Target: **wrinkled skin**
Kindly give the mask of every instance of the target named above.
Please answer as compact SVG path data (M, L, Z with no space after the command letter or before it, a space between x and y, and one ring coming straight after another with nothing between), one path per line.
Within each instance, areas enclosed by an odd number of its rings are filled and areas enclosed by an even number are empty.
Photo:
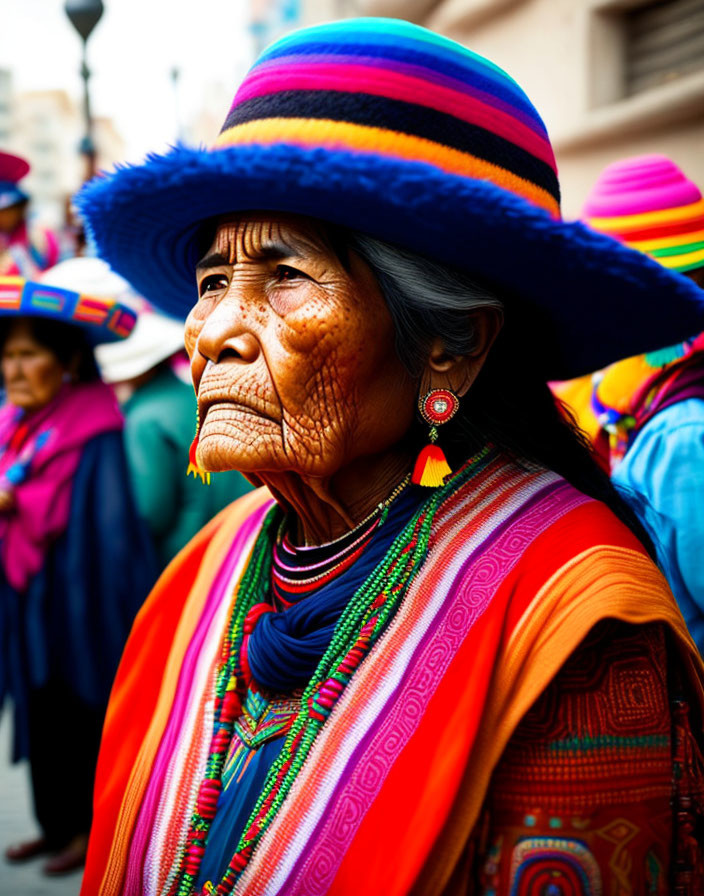
M8 402L28 412L38 410L46 405L58 394L68 370L51 350L39 343L33 335L30 324L24 319L18 318L11 326L0 356L0 365Z
M186 321L186 338L201 423L198 457L203 468L213 471L239 469L255 482L266 484L279 501L293 508L299 521L299 537L312 544L335 538L358 522L404 478L414 463L403 441L415 414L419 383L411 378L395 352L393 322L372 272L357 255L343 263L328 242L324 225L295 216L266 217L252 214L219 223L214 239L196 271L200 298ZM433 386L450 385L446 371L440 369L428 380Z

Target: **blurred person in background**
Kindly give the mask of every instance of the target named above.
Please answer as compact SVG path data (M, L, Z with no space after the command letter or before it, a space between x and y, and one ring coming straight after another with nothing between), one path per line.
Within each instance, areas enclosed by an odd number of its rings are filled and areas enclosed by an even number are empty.
M128 467L138 510L151 532L160 567L164 568L180 549L220 510L251 488L242 475L234 471L215 474L206 485L195 477L186 477L186 461L194 434L196 403L192 385L185 383L174 371L173 366L183 349L183 323L159 313L132 290L127 282L110 270L104 262L96 258L75 258L62 263L60 280L55 273L53 281L58 285L79 284L82 292L124 302L138 312L137 324L127 339L99 346L96 350L96 357L103 380L113 386L125 417L124 438Z
M571 406L582 429L593 439L597 455L605 461L614 481L649 530L658 551L659 559L698 647L704 652L704 393L704 333L694 333L682 342L617 362L590 377L557 386L557 394ZM602 172L585 203L583 218L591 227L651 256L669 270L679 272L704 288L704 200L698 188L670 158L656 154L617 160ZM660 313L663 321L671 311L664 298ZM605 321L605 326L628 326L628 322L621 323Z
M111 389L101 382L93 353L94 344L127 338L135 322L134 312L120 304L14 276L0 278L0 367L7 398L0 411L0 700L8 695L14 707L13 760L29 759L34 808L41 835L6 848L6 860L18 862L51 852L43 868L46 874L63 874L83 864L91 821L92 788L104 711L122 648L136 612L157 576L152 547L132 499L122 440L122 416Z
M28 224L27 217L29 197L17 184L30 170L29 163L21 157L5 152L0 152L0 275L20 275L26 278L36 278L38 274L57 264L60 253L59 241L53 232L45 228Z

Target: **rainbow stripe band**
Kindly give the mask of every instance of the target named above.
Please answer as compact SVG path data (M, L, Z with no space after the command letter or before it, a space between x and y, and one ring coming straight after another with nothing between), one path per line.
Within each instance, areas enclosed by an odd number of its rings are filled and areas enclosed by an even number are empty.
M664 267L681 272L686 272L690 270L694 270L700 267L704 267L704 248L695 252L689 252L674 256L665 256L661 257L651 253Z
M704 265L704 199L695 184L688 179L672 161L663 156L651 155L622 160L607 167L598 180L585 206L585 220L592 228L615 238L634 249L646 253L670 270L685 272Z
M69 324L85 327L92 343L97 344L125 338L129 336L136 322L136 314L130 308L111 299L83 295L66 289L30 281L14 276L0 277L0 316L24 316L45 317Z
M323 145L330 149L345 149L361 152L368 152L393 158L428 162L447 172L491 181L497 185L547 210L555 217L559 217L559 204L553 195L533 182L517 176L511 171L463 152L424 139L376 128L336 122L293 119L270 119L240 125L221 133L216 143L217 147L252 144L263 145L283 143L312 148Z
M397 20L385 20L383 32L379 30L379 20L358 20L315 27L281 40L257 61L238 91L215 147L284 144L381 155L387 158L431 164L446 172L490 181L559 217L559 188L554 155L543 122L518 85L497 66L452 41Z
M20 307L24 282L23 278L14 276L0 277L0 314L5 310L15 310Z
M494 107L510 114L545 140L549 139L543 123L519 104L517 91L512 94L502 89L498 80L490 83L480 75L470 83L462 78L462 70L453 75L436 72L432 66L432 60L425 57L421 61L411 62L398 53L398 49L391 46L388 50L389 63L386 67L397 74L424 80L424 86L431 84L442 86L470 97L474 96L484 102L490 102ZM378 68L379 62L378 57L361 55L352 56L341 53L327 53L319 55L306 54L305 59L314 72L320 72L318 66L331 64L331 57L337 65ZM296 65L301 59L297 56L276 58L273 63L269 61L259 62L248 79L255 85L260 77L279 64ZM230 111L239 103L247 100L248 91L243 85L240 89ZM415 101L422 99L416 96Z
M414 76L368 65L298 64L270 72L255 72L238 95L239 103L226 120L225 127L266 116L268 109L273 108L278 116L296 117L302 109L317 118L328 118L333 104L336 120L355 121L361 124L383 120L387 129L408 128L406 102L417 105L410 125L414 134L447 143L461 149L465 141L475 150L479 141L497 137L515 144L544 162L555 180L554 160L549 142L524 122L517 121L511 110L506 110L503 103L494 103L489 95L438 84L419 74ZM332 91L341 95L334 97L334 104L326 103L324 94ZM359 101L359 93L364 94L364 104Z
M648 254L669 269L684 272L704 266L704 199L686 206L624 216L593 218L587 219L587 223L595 229L613 236L633 248Z

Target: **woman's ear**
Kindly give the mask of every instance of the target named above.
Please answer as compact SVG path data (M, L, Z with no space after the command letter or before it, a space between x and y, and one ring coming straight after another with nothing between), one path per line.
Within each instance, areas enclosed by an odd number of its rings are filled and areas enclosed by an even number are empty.
M474 326L475 336L475 348L470 355L456 355L448 352L442 338L436 337L431 344L426 369L422 378L421 393L434 389L446 388L451 390L459 397L465 395L478 375L494 342L500 331L503 322L501 314L493 309L486 309L470 313L470 317Z

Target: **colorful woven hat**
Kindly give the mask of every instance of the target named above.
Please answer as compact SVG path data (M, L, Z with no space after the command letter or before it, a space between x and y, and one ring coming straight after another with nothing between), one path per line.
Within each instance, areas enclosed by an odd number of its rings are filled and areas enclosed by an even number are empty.
M698 187L688 179L675 163L663 155L653 154L619 160L606 167L599 177L584 206L583 217L590 226L619 240L629 246L647 254L669 269L684 272L704 266L704 200Z
M15 276L2 276L0 280L0 317L15 316L43 317L79 326L84 329L89 340L94 345L124 339L131 333L136 321L136 315L130 308L114 300L87 295L41 282L34 282Z
M0 210L28 200L28 195L18 187L17 182L27 175L30 169L30 165L25 159L10 153L0 151Z
M130 332L128 338L99 345L96 349L95 355L103 380L108 383L120 382L134 378L149 370L184 347L183 322L174 320L158 313L136 292L126 280L115 273L103 260L93 257L75 257L63 261L46 272L41 278L42 282L116 303L129 309L136 314L136 324Z
M204 222L219 215L253 210L299 213L358 230L467 271L493 288L535 326L527 333L536 363L548 378L565 378L596 369L615 359L662 345L704 328L704 301L694 285L579 223L566 224L560 220L558 182L553 151L543 123L521 88L499 67L454 42L406 21L383 19L356 19L304 29L282 38L262 54L241 85L216 144L211 150L180 147L92 182L79 194L78 205L103 257L153 303L176 316L183 316L196 300L194 272ZM658 310L665 292L677 313L664 324Z

